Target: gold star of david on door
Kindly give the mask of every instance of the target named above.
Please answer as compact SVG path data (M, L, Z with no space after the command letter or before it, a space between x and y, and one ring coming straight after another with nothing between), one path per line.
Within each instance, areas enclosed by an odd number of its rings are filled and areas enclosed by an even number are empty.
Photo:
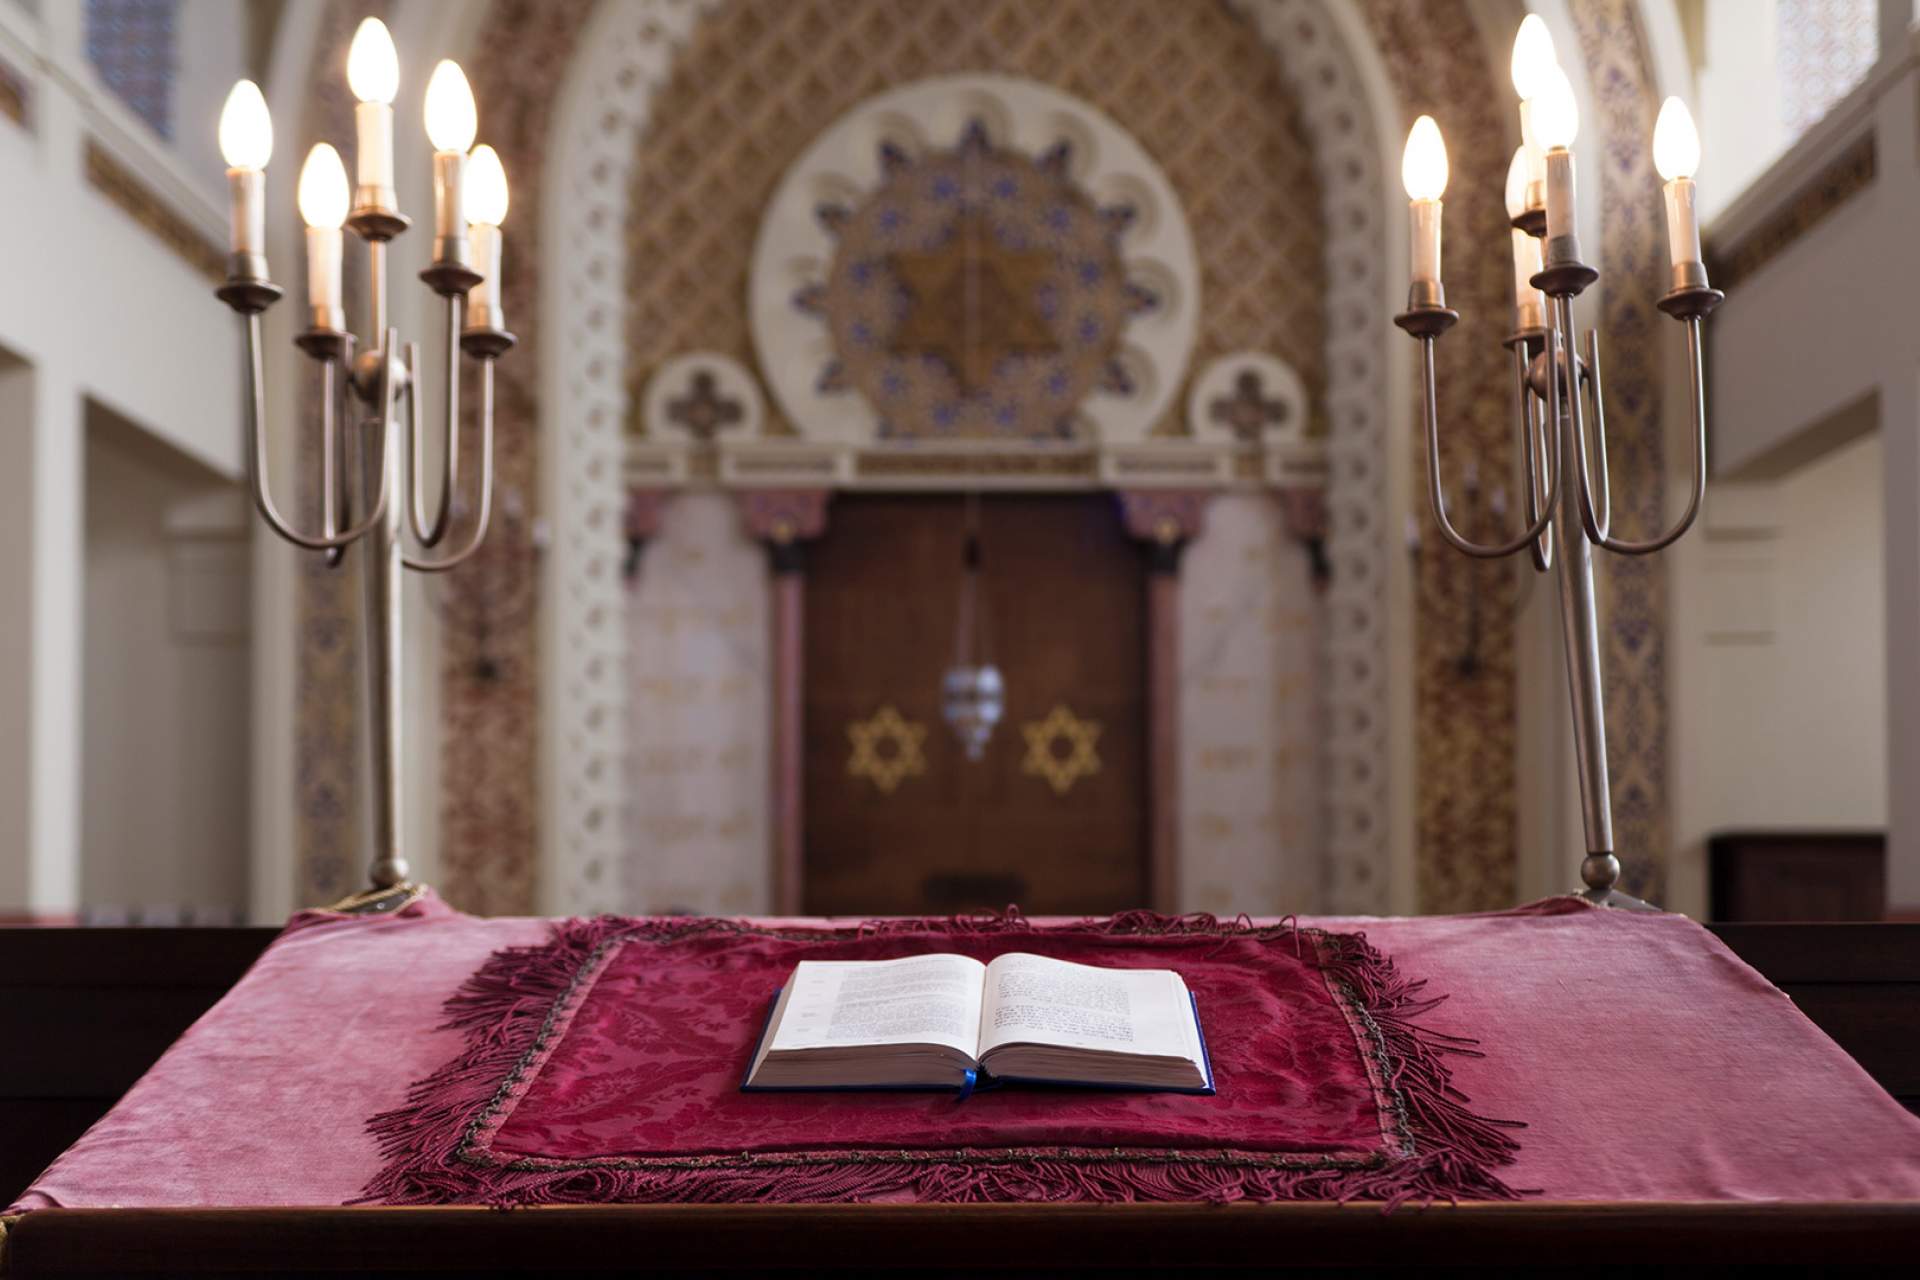
M869 779L882 794L892 794L903 780L926 773L926 761L922 749L927 730L924 724L908 720L891 704L885 704L868 720L850 722L846 729L853 748L847 766L849 777Z
M1028 748L1021 767L1024 774L1043 777L1057 795L1065 796L1081 778L1096 775L1102 766L1095 747L1103 726L1100 722L1078 718L1064 703L1056 703L1045 718L1021 725Z

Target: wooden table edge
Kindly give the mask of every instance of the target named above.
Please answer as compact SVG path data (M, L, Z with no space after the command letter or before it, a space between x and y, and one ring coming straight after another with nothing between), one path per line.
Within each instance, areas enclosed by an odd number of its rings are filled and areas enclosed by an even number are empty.
M855 1258L981 1268L1016 1263L1039 1267L1326 1265L1332 1263L1535 1263L1578 1256L1582 1263L1649 1261L1888 1263L1910 1261L1920 1250L1920 1201L1746 1202L1535 1201L1401 1207L1388 1215L1379 1204L968 1204L555 1206L507 1211L473 1207L399 1207L46 1209L4 1220L0 1274L10 1280L56 1275L246 1272L294 1266L306 1271L551 1269L559 1257L631 1260L625 1265L682 1270L718 1266L846 1267Z

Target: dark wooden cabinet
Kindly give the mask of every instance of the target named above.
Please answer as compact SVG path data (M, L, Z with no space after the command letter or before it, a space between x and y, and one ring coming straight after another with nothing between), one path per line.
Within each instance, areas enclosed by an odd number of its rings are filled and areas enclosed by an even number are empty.
M1757 922L1877 921L1887 917L1886 838L1882 831L1732 831L1715 834L1708 841L1710 876L1710 916L1714 921Z

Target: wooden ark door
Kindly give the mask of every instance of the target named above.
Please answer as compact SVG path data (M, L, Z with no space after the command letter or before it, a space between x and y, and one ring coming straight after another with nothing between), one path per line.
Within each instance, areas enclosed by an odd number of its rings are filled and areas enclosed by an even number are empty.
M983 497L980 514L987 653L1006 679L1005 714L979 761L970 761L941 714L941 681L955 651L965 517L959 497L842 497L835 500L826 535L808 548L805 638L804 907L811 914L941 913L1019 905L1030 913L1106 912L1146 905L1149 842L1144 560L1107 495Z

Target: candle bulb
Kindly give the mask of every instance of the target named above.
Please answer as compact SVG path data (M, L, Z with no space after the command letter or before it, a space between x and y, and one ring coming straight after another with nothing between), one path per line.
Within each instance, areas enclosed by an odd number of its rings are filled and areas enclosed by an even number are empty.
M504 170L493 147L482 145L474 149L466 169L465 207L471 234L475 268L483 277L468 294L468 328L505 331L501 289L501 274L503 250L501 226L509 206L508 186Z
M1658 115L1653 140L1653 155L1656 169L1665 181L1665 197L1670 255L1674 288L1705 287L1707 280L1702 254L1693 178L1700 160L1700 139L1687 107L1678 97L1667 97Z
M387 28L379 19L370 17L361 22L350 45L347 71L349 86L359 102L356 108L357 143L356 166L358 186L353 199L354 209L392 212L397 206L394 183L392 103L398 91L399 78L397 52Z
M1403 185L1410 200L1412 285L1410 307L1444 307L1444 296L1440 281L1442 196L1449 176L1448 160L1442 136L1432 116L1422 115L1416 120L1408 136L1402 163Z
M1544 20L1538 14L1529 14L1519 23L1510 60L1510 77L1519 99L1522 145L1528 155L1524 210L1543 207L1545 170L1543 149L1538 142L1533 116L1533 101L1547 86L1550 71L1558 66L1556 49Z
M424 112L426 130L434 148L435 237L433 257L435 262L465 264L468 260L467 225L464 208L465 171L468 150L472 147L477 127L477 112L470 86L458 63L443 59L435 68L426 90Z
M1533 125L1537 141L1545 149L1547 237L1545 258L1549 265L1579 260L1576 223L1574 162L1571 147L1577 135L1579 122L1577 103L1565 72L1556 66L1546 78L1545 85L1533 101Z
M336 333L345 330L342 290L342 226L348 213L349 193L345 166L331 144L319 143L311 151L301 171L298 187L298 205L307 224L308 286L311 328Z
M1516 226L1510 229L1514 277L1514 310L1516 331L1545 328L1544 294L1532 284L1532 278L1542 270L1541 240ZM1524 144L1513 153L1506 186L1506 206L1510 219L1518 219L1526 210L1529 163L1530 159Z
M234 85L223 108L218 127L219 144L227 164L230 189L230 246L229 277L238 280L266 280L268 275L265 254L264 211L264 171L272 150L271 118L259 87L245 78Z

